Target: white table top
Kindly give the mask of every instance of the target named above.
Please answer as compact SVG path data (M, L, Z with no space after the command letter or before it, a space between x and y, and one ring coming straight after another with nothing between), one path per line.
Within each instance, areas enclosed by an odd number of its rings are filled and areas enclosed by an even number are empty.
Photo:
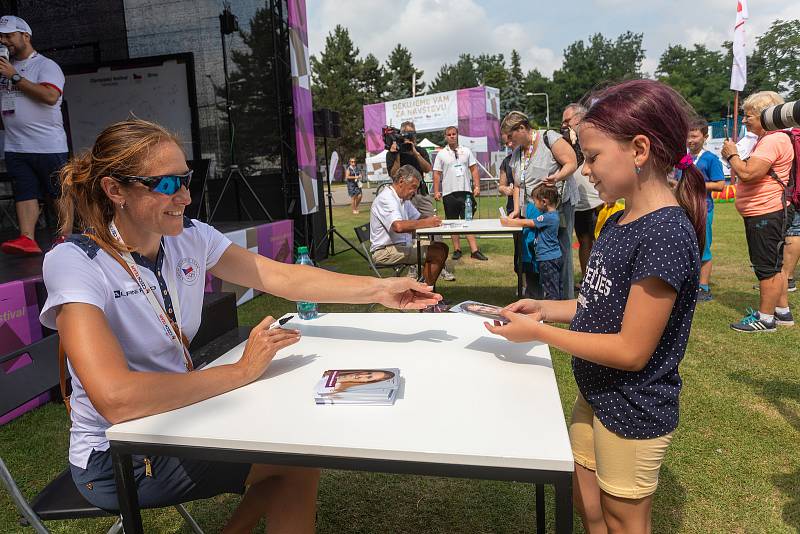
M107 432L108 440L115 441L314 455L556 471L573 471L573 459L548 347L541 344L513 344L486 331L481 319L463 314L375 313L371 314L323 314L310 322L294 318L286 325L303 331L302 341L278 354L263 378L240 389L174 411L114 425ZM400 367L403 383L394 406L315 405L313 398L314 385L326 369ZM217 359L212 366L235 362L241 357L244 343Z
M457 220L442 220L442 226L427 228L423 228L415 230L418 235L433 235L457 233L464 234L518 233L522 231L522 227L506 227L502 226L499 219L475 219L468 221L456 219Z

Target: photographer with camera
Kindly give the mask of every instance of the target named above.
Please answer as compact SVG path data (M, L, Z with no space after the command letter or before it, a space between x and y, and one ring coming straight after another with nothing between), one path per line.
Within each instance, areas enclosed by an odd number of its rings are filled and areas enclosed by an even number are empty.
M407 165L414 167L422 176L433 169L427 151L416 148L416 132L414 122L406 121L401 124L399 132L394 128L385 128L384 133L384 139L388 152L386 156L386 162L391 178L395 176L400 167ZM411 202L420 213L422 217L429 217L435 215L433 204L428 188L423 179L420 179L420 184Z
M0 55L0 91L2 120L5 131L5 160L7 169L14 181L14 189L20 237L0 244L3 252L11 254L34 255L43 253L33 236L39 215L39 200L51 201L61 195L56 173L67 161L68 147L60 108L65 77L57 64L34 50L31 43L32 29L22 18L4 15L0 20L0 43L4 47ZM71 233L72 222L71 214L69 218L60 222L63 233Z
M760 299L758 310L749 314L737 323L731 324L732 329L742 332L775 332L778 325L791 326L795 324L789 307L787 279L782 269L783 261L784 237L790 222L788 217L793 215L787 207L787 186L794 159L794 148L789 136L776 132L767 132L761 121L761 112L770 107L783 103L783 97L772 91L760 91L749 96L743 101L744 123L748 131L758 136L756 144L746 161L740 158L736 145L730 140L725 140L721 152L738 178L735 205L744 220L746 237L751 265L759 281Z

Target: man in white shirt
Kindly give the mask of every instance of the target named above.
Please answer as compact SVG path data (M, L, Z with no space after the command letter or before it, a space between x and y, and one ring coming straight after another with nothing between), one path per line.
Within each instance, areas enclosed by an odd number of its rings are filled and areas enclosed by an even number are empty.
M57 172L67 160L68 147L60 109L65 78L63 73L55 62L37 53L31 45L32 30L25 21L16 16L2 16L0 20L0 43L7 48L9 57L0 56L0 108L5 135L5 160L7 169L13 180L20 237L0 244L3 253L33 255L42 253L34 238L35 226L39 216L39 199L49 201L60 196ZM68 220L62 221L62 233L71 233L72 221L71 213Z
M445 138L448 146L439 152L433 165L434 189L434 199L443 200L446 219L465 219L465 209L466 199L470 197L473 214L477 207L475 199L480 193L480 180L477 168L477 161L469 148L458 146L458 129L454 126L450 126L445 131ZM478 248L476 239L474 235L466 235L472 258L484 261L488 259ZM460 238L459 234L452 235L454 249L453 260L458 260L462 257Z
M382 190L372 203L370 219L370 227L371 255L376 263L392 265L399 264L415 264L417 260L417 250L411 236L416 229L441 226L441 219L435 215L420 219L420 213L410 201L416 192L421 180L421 174L411 165L403 165L393 176L393 183ZM434 242L423 248L424 259L423 278L427 284L433 286L441 273L448 254L448 246L440 242Z

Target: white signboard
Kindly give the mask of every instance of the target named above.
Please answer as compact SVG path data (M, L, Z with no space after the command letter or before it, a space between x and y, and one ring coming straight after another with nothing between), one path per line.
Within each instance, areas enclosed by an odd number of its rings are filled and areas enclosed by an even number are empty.
M448 92L426 95L396 101L386 102L386 120L388 125L399 127L403 121L413 121L417 132L423 132L441 130L449 126L458 126L457 90Z

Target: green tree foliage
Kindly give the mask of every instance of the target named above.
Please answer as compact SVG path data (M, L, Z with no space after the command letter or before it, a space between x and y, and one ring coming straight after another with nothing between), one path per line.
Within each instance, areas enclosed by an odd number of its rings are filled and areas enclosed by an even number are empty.
M515 50L512 50L510 58L510 65L506 75L507 82L505 87L501 88L501 115L504 115L510 111L515 110L521 110L525 109L526 100L525 97L525 77L522 71L520 54Z
M793 100L800 98L800 20L796 19L791 21L776 20L764 34L758 37L756 47L748 65L748 84L747 88L751 91L764 90L774 90Z
M486 54L482 54L474 59L475 65L475 70L478 80L478 85L488 86L499 89L505 89L508 84L508 73L506 69L504 54L498 54L492 55Z
M338 24L326 37L324 50L319 57L311 55L312 93L314 109L325 108L340 112L342 138L328 141L329 150L338 150L340 158L346 158L353 154L364 153L364 143L361 132L363 128L362 95L361 90L363 86L362 63L358 56L360 51L354 46L347 29Z
M478 76L475 67L475 62L473 58L470 54L461 54L458 61L452 65L446 64L441 67L434 80L429 87L431 93L436 93L472 87L479 85Z
M657 79L669 85L682 94L700 116L711 119L725 115L730 97L729 87L730 83L730 62L726 62L726 57L722 52L710 50L704 45L696 44L691 50L681 45L669 46L661 56L656 73Z
M371 104L384 101L389 89L389 76L379 61L374 55L370 53L361 61L358 79L362 96L362 100L364 104Z
M388 100L394 100L412 97L412 85L414 73L416 73L416 94L419 95L423 93L425 87L425 83L422 79L424 71L418 69L413 65L412 56L408 49L398 43L391 53L387 61L386 67L386 71L389 77Z
M546 99L539 93L547 93L550 98L551 127L560 122L560 117L563 109L556 107L554 97L556 97L553 83L536 69L532 69L526 76L523 85L524 105L521 110L526 112L533 124L540 128L546 126Z
M606 39L599 33L593 35L586 41L577 41L565 48L562 66L553 73L553 84L554 88L551 101L553 108L560 111L568 103L580 100L588 93L600 85L642 76L641 65L646 53L642 46L643 34L627 32L618 36L616 40Z

